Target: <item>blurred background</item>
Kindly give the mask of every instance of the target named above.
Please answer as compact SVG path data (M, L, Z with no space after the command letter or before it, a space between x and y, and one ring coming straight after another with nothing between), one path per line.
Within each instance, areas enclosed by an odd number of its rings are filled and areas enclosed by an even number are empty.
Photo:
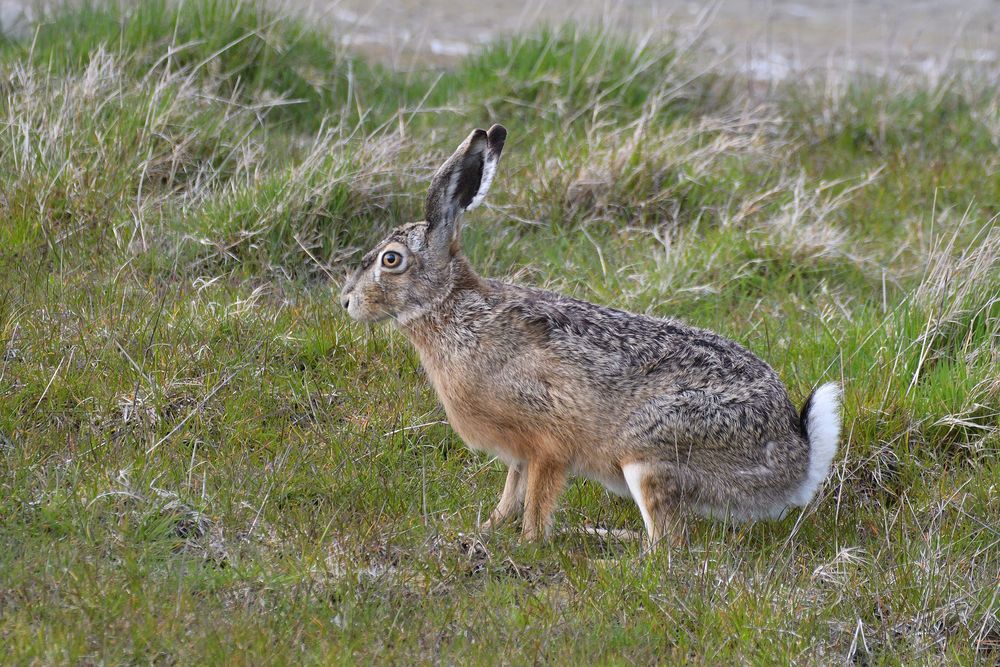
M1000 57L1000 0L719 0L712 2L657 0L532 0L528 2L498 0L486 6L465 0L273 0L267 3L280 12L300 13L327 24L354 50L404 69L408 64L451 63L499 37L570 22L592 27L612 27L640 38L685 40L695 44L708 65L724 64L759 81L777 81L808 70L866 71L878 73L899 67L937 75L955 63L996 63ZM0 26L7 32L27 29L41 7L54 4L36 0L0 0Z
M997 0L725 0L715 2L608 0L535 0L528 2L499 0L486 6L467 0L292 0L290 6L298 5L317 16L329 18L346 36L351 44L367 53L395 60L411 57L445 62L467 54L499 36L570 21L588 25L610 25L641 37L660 38L673 36L696 41L706 59L725 61L733 68L745 70L757 79L782 79L797 71L821 68L881 70L898 66L938 72L957 61L994 62L998 59L1000 4Z

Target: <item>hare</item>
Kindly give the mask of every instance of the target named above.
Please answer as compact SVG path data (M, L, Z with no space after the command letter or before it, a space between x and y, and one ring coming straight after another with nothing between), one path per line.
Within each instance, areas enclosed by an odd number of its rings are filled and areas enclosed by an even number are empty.
M738 344L712 332L669 319L659 319L600 306L547 291L479 277L460 250L459 223L462 213L481 204L494 178L508 131L496 124L487 131L476 129L434 175L426 201L426 220L399 226L369 252L345 284L340 301L354 320L369 322L391 319L414 346L453 427L469 447L496 455L510 466L503 492L483 529L488 530L523 513L523 539L532 540L550 534L554 509L569 475L582 475L637 503L650 545L682 537L686 512L743 520L781 517L789 508L808 504L828 474L839 438L839 386L831 382L816 389L797 413L781 380L769 365Z

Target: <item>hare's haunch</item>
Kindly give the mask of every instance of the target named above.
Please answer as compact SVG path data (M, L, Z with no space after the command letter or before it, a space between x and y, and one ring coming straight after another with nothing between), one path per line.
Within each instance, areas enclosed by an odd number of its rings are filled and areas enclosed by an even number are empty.
M460 251L459 228L460 214L482 202L495 175L507 132L497 124L488 131L476 129L434 175L426 202L426 220L398 227L365 256L344 287L342 302L353 319L370 322L391 318L415 347L452 424L468 446L494 454L510 465L503 493L485 528L493 527L523 512L523 535L531 540L550 531L553 509L569 474L595 479L615 493L632 497L639 506L651 544L671 535L687 510L744 520L779 517L791 507L807 505L827 475L837 448L840 426L838 385L824 383L807 399L800 415L795 409L781 380L770 366L734 341L674 320L658 319L595 305L547 291L481 278Z

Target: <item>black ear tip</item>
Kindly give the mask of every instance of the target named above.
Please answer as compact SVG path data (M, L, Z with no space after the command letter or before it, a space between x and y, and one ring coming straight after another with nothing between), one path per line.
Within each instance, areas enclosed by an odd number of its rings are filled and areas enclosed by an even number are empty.
M499 124L495 124L488 130L488 141L491 146L502 147L507 137L507 131L505 127Z

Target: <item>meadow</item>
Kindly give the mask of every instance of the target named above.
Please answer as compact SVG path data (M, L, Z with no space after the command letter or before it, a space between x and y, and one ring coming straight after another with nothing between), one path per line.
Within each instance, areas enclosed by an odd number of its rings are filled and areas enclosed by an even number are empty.
M9 664L509 663L997 664L1000 645L1000 71L967 65L940 76L816 74L764 89L698 60L674 42L634 39L603 30L565 25L498 40L450 67L394 68L348 52L329 29L253 2L143 0L137 4L77 3L49 10L26 32L0 37L0 641ZM336 301L342 275L390 226L420 218L429 175L472 128L502 122L511 134L487 205L466 216L462 242L478 270L608 305L687 321L737 339L777 369L798 404L822 380L844 384L843 438L831 478L809 508L779 521L746 525L694 520L686 546L645 554L641 542L599 529L642 529L636 506L589 482L575 481L563 496L551 542L523 545L514 526L482 539L476 530L502 490L505 466L466 449L450 428L413 352L392 327L352 324Z

